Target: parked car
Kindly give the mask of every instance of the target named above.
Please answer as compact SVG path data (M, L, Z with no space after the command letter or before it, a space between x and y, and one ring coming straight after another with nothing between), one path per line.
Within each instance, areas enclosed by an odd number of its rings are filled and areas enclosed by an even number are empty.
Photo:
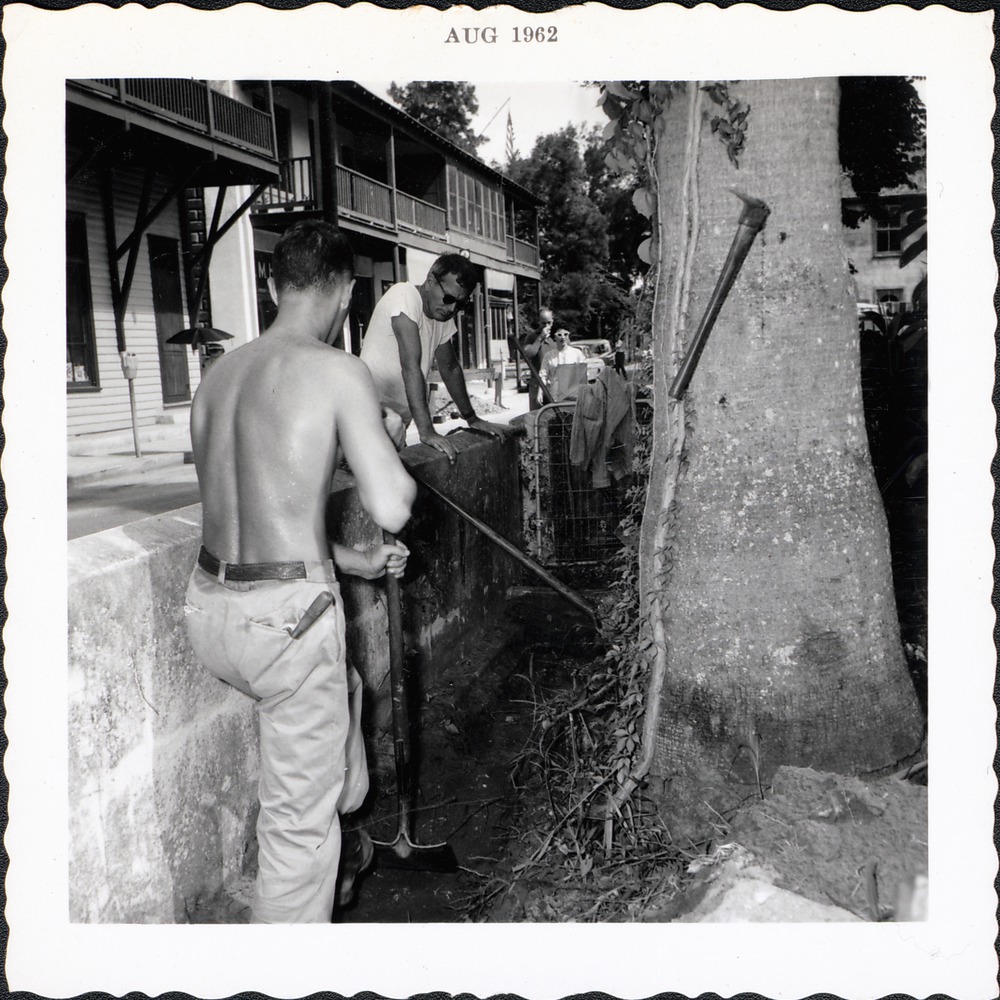
M588 356L604 357L611 354L613 364L613 349L610 341L604 338L595 338L591 339L585 338L571 341L572 345L581 349L587 348Z
M587 375L589 383L594 381L599 375L605 365L614 365L614 353L610 343L606 338L584 339L571 341L572 346L581 350L587 358Z

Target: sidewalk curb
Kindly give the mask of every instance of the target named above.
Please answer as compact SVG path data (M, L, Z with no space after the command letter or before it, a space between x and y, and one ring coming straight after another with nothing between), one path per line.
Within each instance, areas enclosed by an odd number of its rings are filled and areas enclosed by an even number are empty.
M71 488L112 480L119 476L132 476L159 468L190 463L191 451L178 451L152 454L137 458L130 456L104 456L104 464L97 468L67 473L67 488ZM102 457L94 456L95 461Z
M130 430L117 430L86 435L70 436L67 442L67 454L73 457L84 458L133 455L136 440ZM169 424L153 424L139 430L139 449L160 451L190 449L190 430L187 424Z

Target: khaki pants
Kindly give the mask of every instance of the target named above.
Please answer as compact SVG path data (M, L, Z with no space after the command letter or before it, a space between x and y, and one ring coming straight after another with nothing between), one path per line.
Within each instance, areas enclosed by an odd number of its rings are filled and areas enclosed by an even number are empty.
M307 563L308 579L289 581L222 582L196 565L188 586L185 609L188 634L195 653L207 670L255 699L260 729L260 812L258 820L259 862L251 914L252 923L330 922L341 846L339 815L360 807L368 791L368 773L360 726L362 684L355 670L346 666L343 606L331 563ZM333 604L297 639L290 634L314 600L325 591L333 596Z

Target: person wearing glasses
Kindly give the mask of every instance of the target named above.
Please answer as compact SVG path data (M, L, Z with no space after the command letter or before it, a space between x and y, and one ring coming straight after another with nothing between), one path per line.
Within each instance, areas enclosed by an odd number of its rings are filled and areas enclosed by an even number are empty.
M542 382L547 386L557 400L565 398L570 394L575 394L576 383L571 380L568 386L563 388L556 388L556 369L565 365L573 365L586 364L586 357L581 350L571 345L569 331L565 329L558 329L554 336L556 349L547 356L540 372ZM587 382L585 376L582 381Z
M509 430L504 426L484 420L477 415L468 396L464 375L452 341L457 328L454 315L468 304L478 281L478 272L470 260L458 254L446 254L435 259L422 285L405 282L393 284L376 304L359 355L371 371L382 406L398 413L406 427L412 421L417 428L421 442L441 452L453 463L457 454L455 444L435 430L427 399L427 376L434 361L451 398L469 427L502 439Z

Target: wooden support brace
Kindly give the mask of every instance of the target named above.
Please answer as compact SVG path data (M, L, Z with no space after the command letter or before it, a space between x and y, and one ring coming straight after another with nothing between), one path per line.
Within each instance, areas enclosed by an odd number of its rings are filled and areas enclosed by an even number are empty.
M108 263L111 286L113 311L118 354L127 351L124 329L124 308L118 266L116 243L113 193L110 167L105 163L100 173L100 188L105 227L106 246L108 255Z
M210 255L211 251L218 242L249 208L269 185L267 182L256 187L251 194L216 231L214 237L210 234L204 246L195 254L192 260L192 264L198 264L203 256ZM224 185L220 190L217 207L222 204L223 193L226 189Z
M138 243L148 227L183 189L189 186L198 170L197 166L181 178L167 191L150 211L139 214L134 230L115 250L115 259L120 259L126 251L130 250L134 243Z
M138 257L140 242L136 240L131 243L121 288L122 310L123 316L128 303ZM146 213L151 195L155 172L154 168L149 168L145 173L137 211L137 230L139 221Z

